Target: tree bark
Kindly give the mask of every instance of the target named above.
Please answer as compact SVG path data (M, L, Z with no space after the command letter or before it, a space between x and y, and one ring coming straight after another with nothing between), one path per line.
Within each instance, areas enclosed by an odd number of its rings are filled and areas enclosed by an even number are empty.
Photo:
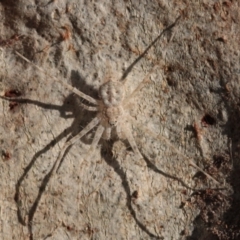
M174 239L238 239L239 219L239 100L239 4L235 1L203 1L199 2L185 1L68 1L64 0L48 1L17 1L1 0L0 5L0 78L1 104L0 117L1 159L0 192L1 210L0 234L2 239ZM137 92L123 110L129 117L131 132L143 159L139 160L126 139L120 139L113 134L111 141L101 140L89 158L89 150L96 128L89 132L66 151L56 174L50 178L51 170L64 143L83 129L96 116L95 112L85 110L82 105L95 105L81 98L66 88L62 81L95 99L99 99L98 88L109 79L125 82L126 99L150 72L150 82ZM44 73L18 56L16 50L42 69Z

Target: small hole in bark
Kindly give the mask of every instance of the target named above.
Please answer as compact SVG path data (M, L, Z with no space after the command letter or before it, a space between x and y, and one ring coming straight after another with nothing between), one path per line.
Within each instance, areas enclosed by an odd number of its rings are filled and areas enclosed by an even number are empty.
M138 191L135 190L132 194L132 198L133 198L137 199L139 194L138 195Z
M218 168L220 168L223 163L225 160L223 156L219 156L215 155L213 157L213 164Z
M208 114L205 114L201 121L202 121L203 125L215 125L216 123L216 122L215 118Z

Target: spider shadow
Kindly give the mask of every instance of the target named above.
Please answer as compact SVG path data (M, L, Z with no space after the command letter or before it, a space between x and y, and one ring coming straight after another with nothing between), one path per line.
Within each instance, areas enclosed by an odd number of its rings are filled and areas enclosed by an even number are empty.
M69 118L73 118L73 121L70 127L67 128L63 131L51 141L43 148L36 153L34 155L31 160L25 168L23 173L18 180L15 189L15 194L14 199L16 203L17 207L17 213L18 221L23 225L28 227L29 235L31 240L33 240L32 221L33 223L34 216L44 192L50 179L55 163L49 172L45 175L41 182L38 192L37 196L30 208L27 214L28 224L25 221L25 216L22 215L21 210L21 198L20 189L23 182L28 176L28 174L37 160L63 139L67 137L67 140L81 131L81 126L85 126L94 116L97 113L86 111L79 106L79 97L71 93L64 101L63 106L48 104L38 101L26 99L11 98L7 100L16 102L20 104L33 104L42 108L46 109L55 110L59 111L61 117L66 119ZM83 84L83 79L80 74L76 71L72 70L70 78L73 86L80 90L81 85L81 91L87 92L92 91L92 96L97 95L97 93L89 89L89 86ZM80 140L86 144L90 144L90 140L84 137ZM61 163L71 147L71 145L65 152L63 157ZM7 99L2 97L0 98Z
M126 205L128 209L134 220L141 230L145 232L151 239L164 239L158 236L157 236L149 231L147 228L137 217L136 211L134 209L132 205L132 195L131 190L128 179L127 178L126 172L124 170L118 162L113 156L111 150L113 147L114 141L108 141L108 148L101 148L101 155L105 161L109 166L113 168L113 169L116 173L121 178L122 184L123 187L126 193ZM124 141L125 145L128 145L127 142Z
M111 151L113 148L114 141L108 141L108 147L106 148L101 148L101 155L102 157L109 166L113 168L113 169L120 178L122 182L122 185L126 194L126 205L128 209L134 220L141 230L145 232L151 239L163 239L163 238L156 235L149 230L137 217L136 211L134 210L133 205L134 196L134 192L131 192L131 190L128 179L127 178L126 172L121 166L113 155ZM180 184L187 189L192 191L195 192L202 191L206 191L203 189L204 190L199 189L195 189L187 185L182 179L178 177L165 172L160 169L150 160L148 156L146 156L142 151L141 154L143 158L146 163L147 168L154 172L174 181L176 181ZM123 141L127 149L131 148L127 141ZM181 206L178 207L181 208Z

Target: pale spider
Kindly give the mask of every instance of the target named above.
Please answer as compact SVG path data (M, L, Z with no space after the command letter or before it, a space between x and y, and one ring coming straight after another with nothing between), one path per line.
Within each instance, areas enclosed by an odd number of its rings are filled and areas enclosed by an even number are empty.
M84 128L75 136L73 137L64 144L53 167L51 177L55 174L60 165L60 162L63 157L66 150L69 147L85 135L91 130L98 125L97 129L90 147L89 153L94 152L101 138L108 140L110 139L112 130L115 128L119 138L123 139L123 138L127 139L139 162L143 157L138 148L131 131L131 127L130 123L135 126L134 120L125 110L133 97L149 80L150 75L154 72L158 65L155 65L147 75L140 83L137 87L129 96L125 96L125 90L124 81L121 82L110 79L105 81L99 88L99 94L100 100L97 100L87 95L58 78L52 76L35 64L33 63L18 52L15 53L29 63L35 66L40 71L54 80L54 81L59 82L68 89L95 106L88 106L82 103L79 104L86 110L98 112L97 116ZM221 184L217 180L196 165L193 160L188 158L183 154L163 136L157 135L144 126L140 126L144 131L159 140L164 142L169 145L171 149L184 158L188 159L189 164L196 168L210 179L217 184ZM182 16L179 16L174 23L165 28L161 33L130 66L128 70L134 66L148 51L158 40L164 33L174 27ZM121 80L125 79L127 75L127 71L122 77Z
M57 159L55 163L54 169L52 173L54 174L58 168L61 160L67 148L74 144L77 140L81 138L98 125L97 129L90 147L89 153L94 152L101 138L106 140L110 140L112 130L116 129L117 134L120 139L127 139L131 147L139 160L143 158L138 148L131 131L129 122L132 121L130 116L126 113L125 109L128 104L133 97L145 84L149 82L149 78L152 73L158 66L154 66L147 76L143 79L134 91L127 98L125 95L125 81L121 82L110 79L105 81L99 88L99 94L100 100L97 100L82 92L68 84L63 81L51 76L41 68L33 63L22 55L16 51L16 54L29 63L32 64L41 71L48 76L52 78L56 81L60 82L68 89L76 94L80 97L86 100L96 106L88 106L82 103L80 103L83 108L90 111L97 111L97 116L86 125L78 134L67 141L61 149Z
M35 66L39 70L48 76L61 83L68 89L95 106L88 106L82 103L80 103L83 108L90 111L94 111L98 112L95 118L75 136L68 140L63 146L53 167L51 177L55 174L58 168L66 150L79 139L81 138L98 125L97 129L90 147L89 155L93 153L97 146L101 138L108 140L111 138L111 133L113 129L116 129L117 134L120 139L127 139L134 153L139 161L143 159L143 157L138 148L131 131L131 127L130 122L132 125L134 120L125 110L130 101L136 94L139 90L143 88L146 83L150 82L149 78L159 65L155 65L151 70L144 78L133 92L129 96L125 96L125 81L120 82L111 79L104 82L99 89L99 94L100 100L97 100L82 92L63 81L50 75L40 67L33 63L18 52L15 53L29 63ZM153 137L165 142L178 154L185 158L188 158L184 155L164 137L155 134L145 127L141 126L148 134L153 135ZM190 165L196 168L216 183L220 184L217 180L200 168L190 159L188 159Z

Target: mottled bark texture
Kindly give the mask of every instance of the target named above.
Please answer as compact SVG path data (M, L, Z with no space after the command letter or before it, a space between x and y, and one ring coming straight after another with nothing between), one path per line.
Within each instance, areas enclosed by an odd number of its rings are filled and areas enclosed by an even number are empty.
M135 239L197 239L239 239L240 220L239 215L239 188L240 184L239 143L240 126L239 115L239 78L240 74L239 55L240 10L238 1L169 1L165 0L137 1L112 1L46 0L40 1L0 0L0 120L0 172L0 238L4 240L18 239ZM88 151L95 133L95 128L66 150L57 173L49 185L49 177L60 150L66 141L83 129L96 116L95 112L85 110L82 104L93 106L94 104L82 99L49 76L53 76L98 100L98 89L109 78L126 82L126 91L129 95L154 66L157 66L150 76L151 82L135 95L132 102L124 109L135 122L130 124L137 146L144 159L140 161L126 140L117 138L114 133L110 141L101 140L92 155L88 158ZM43 73L16 55L16 50L43 69L47 74ZM194 164L216 179L219 185L199 171ZM175 26L167 30L159 37L161 32L177 20L181 16ZM215 190L222 187L227 189Z

